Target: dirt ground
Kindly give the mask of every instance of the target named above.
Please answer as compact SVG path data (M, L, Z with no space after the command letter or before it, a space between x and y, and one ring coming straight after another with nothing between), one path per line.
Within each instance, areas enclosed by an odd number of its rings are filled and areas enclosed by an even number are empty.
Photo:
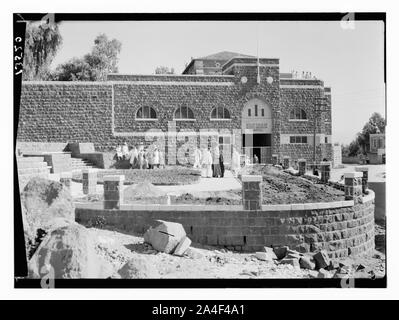
M254 253L241 253L229 251L224 249L196 244L191 244L198 255L180 257L156 251L150 245L143 243L143 237L124 234L114 231L91 228L89 230L96 240L96 249L99 255L112 264L115 272L131 259L145 257L146 263L155 268L157 274L153 278L314 278L317 272L296 268L290 265L258 260ZM369 269L356 271L360 264L371 268L376 276L381 278L385 273L385 256L381 253L376 252L375 256L368 258L346 259L346 263L352 266L352 273L357 277L367 277ZM328 276L333 278L334 272L330 271Z
M263 204L285 204L300 203L323 202L341 201L345 200L343 191L334 188L326 185L315 183L307 179L289 174L271 166L260 166L250 169L250 174L261 174L263 177ZM236 194L242 194L239 190Z

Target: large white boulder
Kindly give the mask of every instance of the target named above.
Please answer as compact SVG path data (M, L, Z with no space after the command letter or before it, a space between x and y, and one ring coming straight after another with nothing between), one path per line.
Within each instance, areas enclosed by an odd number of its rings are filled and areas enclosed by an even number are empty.
M159 251L167 253L173 253L173 252L180 242L186 235L186 233L183 227L180 223L177 223L160 220L156 220L155 226L149 228L144 235L144 241L152 245L153 248Z

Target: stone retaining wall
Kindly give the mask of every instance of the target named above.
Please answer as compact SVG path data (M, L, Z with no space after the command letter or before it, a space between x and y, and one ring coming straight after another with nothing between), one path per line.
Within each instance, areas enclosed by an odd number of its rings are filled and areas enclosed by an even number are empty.
M181 205L172 206L162 205L136 205L132 206L122 205L120 210L105 210L93 204L76 204L76 221L84 225L108 228L113 228L129 233L140 234L144 233L154 220L159 219L181 223L184 227L189 237L195 242L211 245L225 246L229 249L249 252L259 250L264 246L272 246L287 245L294 249L304 252L312 252L324 249L329 252L330 257L345 257L349 255L370 254L374 249L374 194L370 189L367 195L362 197L362 203L356 204L352 201L321 203L281 205L263 205L261 210L254 211L244 210L242 206L203 206Z

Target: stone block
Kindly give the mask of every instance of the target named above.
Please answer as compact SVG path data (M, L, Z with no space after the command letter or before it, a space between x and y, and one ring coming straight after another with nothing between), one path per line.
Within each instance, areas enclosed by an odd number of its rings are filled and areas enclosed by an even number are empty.
M323 269L319 269L318 276L316 277L321 278L330 278L331 276L329 272L327 270Z
M95 194L96 192L97 178L97 174L98 170L96 169L83 169L82 172L82 181L83 193L86 194Z
M277 154L273 154L272 157L272 163L273 165L277 165L278 163L278 155Z
M157 225L154 227L150 227L144 235L144 241L152 245L155 250L167 253L172 253L186 235L185 231L182 225L179 223L170 222L161 220L156 220Z
M298 162L298 167L299 175L301 176L305 174L306 172L306 160L304 159L299 159Z
M330 264L330 260L328 255L326 251L324 250L320 250L322 251L317 252L313 257L315 261L316 265L317 268L320 269L325 268Z
M278 259L283 259L286 255L289 248L287 247L289 246L281 246L279 247L274 247L273 250Z
M300 268L299 259L295 258L282 258L284 259L280 260L280 264L288 264L293 266L297 268Z
M125 178L124 175L111 175L103 177L104 185L104 209L119 209L121 204L123 203L123 182Z
M312 270L315 269L316 266L314 261L311 257L307 256L302 256L301 258L300 256L299 263L301 268L306 269Z
M288 169L290 166L290 157L286 156L284 156L283 159L283 167L284 169Z
M183 256L183 255L190 246L192 242L186 235L179 243L174 251L174 253L172 254L179 256Z
M272 259L277 259L277 257L273 249L273 248L265 246L264 249L264 251L270 255L271 255Z
M273 255L269 252L256 252L255 256L256 256L257 259L264 261L273 261L273 260L275 256L273 253Z

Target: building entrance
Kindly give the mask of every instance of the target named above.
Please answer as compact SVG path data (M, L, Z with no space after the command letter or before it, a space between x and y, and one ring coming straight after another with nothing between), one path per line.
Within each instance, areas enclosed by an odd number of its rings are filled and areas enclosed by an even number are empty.
M242 134L243 149L244 153L253 161L255 155L257 156L259 163L271 163L271 134Z
M255 154L257 156L259 163L271 163L272 143L272 110L262 99L254 98L246 103L242 111L242 139L243 153L250 158L251 162L253 162Z

